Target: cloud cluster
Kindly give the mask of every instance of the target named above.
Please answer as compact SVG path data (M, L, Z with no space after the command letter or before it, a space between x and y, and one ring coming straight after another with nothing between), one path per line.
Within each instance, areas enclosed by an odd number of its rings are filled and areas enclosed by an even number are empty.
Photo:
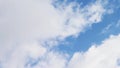
M85 30L85 28L90 26L94 23L97 23L101 21L103 16L106 12L106 10L104 7L105 5L99 1L99 0L84 7L80 7L80 5L74 2L67 5L62 4L57 8L56 8L52 5L51 1L47 0L0 0L0 68L67 68L65 67L72 68L77 68L76 66L85 68L84 67L86 63L90 63L90 59L94 58L94 55L92 56L88 55L95 51L95 55L98 51L97 50L103 46L100 47L92 48L93 51L89 50L88 53L83 54L75 53L70 62L66 59L68 59L68 55L59 53L59 51L52 51L49 47L45 47L44 41L49 40L53 39L57 39L64 40L66 37L71 36L75 36L81 32ZM53 45L55 44L54 42L49 45ZM92 58L87 58L90 56ZM78 60L80 61L75 61ZM78 65L81 64L80 66Z
M120 68L119 63L120 65L120 49L119 51L120 45L119 47L120 43L119 41L120 39L120 35L115 36L111 35L110 38L107 39L103 41L102 42L101 44L97 45L96 44L91 46L88 50L89 51L83 52L85 53L79 52L74 53L74 54L69 61L68 58L69 58L67 54L62 54L58 52L52 51L45 51L47 50L43 47L39 47L41 48L37 47L41 45L35 44L37 43L30 45L32 44L27 45L27 43L26 46L27 47L21 48L21 47L25 46L25 45L22 46L18 48L15 50L14 51L11 55L7 56L7 60L2 62L3 67L1 68L9 68L7 67L14 68L49 68L47 67L52 68L82 68L108 68L106 67L113 68ZM35 47L31 48L29 47L33 46ZM22 51L20 50L23 49ZM40 50L37 50L38 49Z
M78 7L81 5L76 6L76 3L71 3L68 5L60 8L64 8L65 9L57 10L52 4L51 6L51 2L46 0L37 1L29 0L21 1L11 0L13 1L5 0L1 0L1 12L0 19L1 17L0 24L0 29L2 42L1 43L7 40L16 40L21 41L22 39L22 42L28 40L43 40L51 38L55 38L55 37L59 36L63 38L67 37L71 35L74 35L80 32L87 26L93 23L100 22L103 14L104 14L105 10L102 4L98 2L96 2L85 7L86 8L82 8ZM73 11L75 6L77 7L76 11ZM2 7L3 6L5 7Z

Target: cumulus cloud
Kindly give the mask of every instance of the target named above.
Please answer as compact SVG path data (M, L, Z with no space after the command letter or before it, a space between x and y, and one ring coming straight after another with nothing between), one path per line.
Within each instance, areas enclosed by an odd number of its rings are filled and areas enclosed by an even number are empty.
M64 39L69 36L75 36L79 33L85 30L86 27L92 25L93 23L97 23L101 21L104 14L105 14L106 10L104 7L105 6L101 1L97 1L94 3L89 4L85 7L80 7L80 5L74 2L67 5L64 5L64 4L56 8L53 6L51 1L47 0L4 0L0 0L0 67L5 68L51 68L62 68L66 67L67 63L67 59L65 58L68 55L62 54L56 51L52 51L49 47L44 46L44 41L46 41L46 39L51 46L57 43L56 40L57 39L63 40ZM74 7L78 8L74 11ZM51 41L51 39L54 40L56 41Z
M119 63L120 55L120 51L119 47L120 49L120 44L119 39L120 41L120 35L116 36L112 36L111 34L110 38L109 38L105 40L99 45L91 45L93 46L89 48L89 50L84 53L80 53L80 52L74 54L70 62L69 63L68 68L120 68Z

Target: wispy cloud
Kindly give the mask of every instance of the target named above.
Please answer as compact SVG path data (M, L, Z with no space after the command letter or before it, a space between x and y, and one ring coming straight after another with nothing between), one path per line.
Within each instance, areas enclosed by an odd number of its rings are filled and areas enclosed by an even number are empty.
M113 25L112 23L108 25L104 28L103 29L101 33L104 34L108 32L110 30Z
M120 27L120 20L118 20L118 23L117 21L116 27Z

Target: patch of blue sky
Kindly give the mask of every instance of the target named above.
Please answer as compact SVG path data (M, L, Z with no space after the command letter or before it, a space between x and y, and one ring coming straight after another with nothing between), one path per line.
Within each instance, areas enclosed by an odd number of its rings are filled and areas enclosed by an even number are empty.
M29 68L27 67L33 67L38 64L38 63L40 60L40 58L35 59L30 57L27 57L27 61L25 65L25 67Z
M56 8L60 6L61 4L65 3L65 5L69 5L71 2L75 2L81 6L79 7L83 7L91 3L95 2L95 0L54 0L56 1L53 0L53 6ZM76 7L73 7L74 10Z
M83 52L89 49L89 46L90 48L92 44L100 44L103 40L107 38L111 35L116 35L120 33L120 26L116 27L117 24L120 19L120 10L119 5L115 5L119 3L115 3L118 1L114 1L113 3L111 2L110 4L115 4L114 8L113 6L114 12L115 13L109 14L104 15L104 16L101 22L100 23L96 23L94 24L84 32L80 33L78 37L76 38L75 38L71 36L65 39L67 40L64 40L70 44L62 44L62 41L61 44L58 45L61 45L55 48L59 50L62 52L67 52L69 54L73 54L75 52L81 51ZM102 34L101 32L109 25L111 24L112 25L108 28L110 29L107 29L105 33ZM117 7L119 8L116 8Z
M95 2L95 0L69 0L72 2L76 1L79 5L80 4L81 7L83 7L91 3Z

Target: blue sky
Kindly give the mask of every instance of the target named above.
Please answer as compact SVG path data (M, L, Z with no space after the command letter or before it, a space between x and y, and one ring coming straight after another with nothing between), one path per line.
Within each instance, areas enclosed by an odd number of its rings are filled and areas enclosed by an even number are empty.
M120 58L120 1L118 0L11 0L13 1L7 0L0 0L0 68L120 68L119 62Z
M120 18L120 7L118 1L116 0L112 1L109 3L109 6L110 6L114 7L112 8L114 11L114 12L110 14L106 14L102 17L102 21L100 23L96 23L92 25L93 26L87 28L84 32L80 33L79 34L77 38L72 36L66 38L65 41L66 41L70 44L64 44L64 42L60 44L62 46L58 46L58 48L61 52L62 49L63 52L67 52L71 54L73 54L75 52L79 51L83 51L83 52L88 50L91 45L96 44L100 44L102 41L103 40L107 38L112 34L112 35L116 35L120 33L120 27L119 29L120 25L119 27L116 27L117 24ZM94 1L83 0L79 0L76 2L81 3L82 3L82 6L86 6L85 5L90 3ZM110 28L106 29L108 30L104 29L109 25L111 25ZM111 7L105 7L107 8L111 8ZM101 33L104 31L105 31L105 33ZM118 6L119 8L117 8Z

